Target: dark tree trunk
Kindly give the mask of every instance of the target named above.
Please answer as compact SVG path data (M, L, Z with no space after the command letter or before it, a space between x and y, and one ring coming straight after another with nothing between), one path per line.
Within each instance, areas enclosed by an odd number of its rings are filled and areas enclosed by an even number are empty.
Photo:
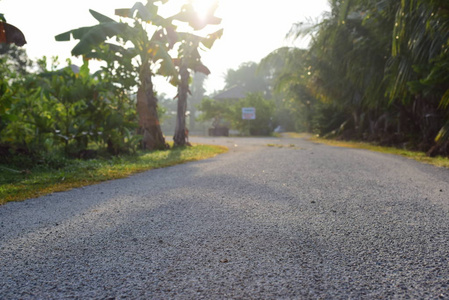
M188 82L190 75L188 69L184 66L180 66L180 83L178 87L178 100L177 115L175 132L173 140L175 146L183 146L187 145L186 115L187 103L187 99L189 88Z
M167 148L166 142L161 130L160 124L157 111L157 104L158 100L154 94L151 72L148 65L144 65L140 74L141 84L138 90L137 97L137 110L139 118L139 132L144 136L142 141L144 149L153 150L162 150Z

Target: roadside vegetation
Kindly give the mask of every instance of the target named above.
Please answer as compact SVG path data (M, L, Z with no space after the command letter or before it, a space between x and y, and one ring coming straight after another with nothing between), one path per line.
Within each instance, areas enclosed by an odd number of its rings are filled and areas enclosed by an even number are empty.
M12 201L18 201L53 193L93 184L113 179L124 178L136 173L175 165L209 158L227 151L226 147L203 145L195 145L191 147L178 147L168 150L161 150L149 152L139 151L133 155L112 156L108 158L100 158L87 160L77 159L68 159L63 157L53 158L37 163L30 163L27 157L16 157L16 161L6 165L0 165L0 205ZM29 168L23 169L24 165L28 164Z
M191 1L179 2L179 11L172 16L162 16L158 10L168 2L164 0L150 0L145 3L137 2L130 8L117 10L112 18L90 9L90 14L99 24L91 26L78 28L56 35L54 40L62 42L76 39L77 43L71 54L83 58L83 66L75 66L69 59L62 65L57 58L43 57L35 61L30 60L22 46L27 42L21 30L6 22L7 12L0 13L0 129L0 204L112 179L126 177L133 173L210 157L226 150L220 147L198 146L189 148L186 124L186 104L190 80L196 72L207 75L211 72L202 62L200 52L210 49L222 34L221 19L214 16L217 5L212 5L204 18L200 18ZM153 83L155 76L162 76L179 90L174 100L178 105L175 130L167 134L174 136L174 143L167 142L161 128L159 115L166 110L159 106L157 88ZM101 67L94 72L88 63L93 59L102 61Z
M117 9L112 18L91 10L90 14L99 23L93 26L77 28L57 35L55 39L61 42L77 40L71 55L83 57L83 66L74 66L69 59L64 65L55 58L42 58L32 62L23 49L26 39L21 30L6 22L7 12L0 13L0 170L1 181L0 203L20 198L15 196L36 185L44 193L54 191L50 187L57 183L62 189L81 185L77 175L95 171L92 182L113 179L116 171L127 177L126 169L137 171L178 163L191 158L172 161L178 151L189 154L187 132L204 132L212 127L235 130L242 135L267 135L284 132L309 132L322 138L339 140L330 143L360 147L403 155L446 167L445 159L436 157L449 157L449 5L447 0L353 0L347 1L329 0L331 11L315 22L301 22L293 26L288 36L294 40L306 36L312 38L308 49L285 47L275 50L259 62L245 62L236 70L227 70L224 90L205 97L203 83L210 70L201 62L201 51L210 49L222 34L221 19L215 17L216 5L212 5L206 18L201 21L190 0L185 0L173 16L161 16L158 9L171 0L150 0L127 9ZM173 99L167 99L158 93L154 81L155 76L162 76L178 88L178 95ZM256 120L242 120L242 107L255 107ZM132 165L147 155L158 157L164 162ZM88 62L93 59L103 61L102 67L93 73ZM163 128L171 128L165 134L174 136L174 146L165 140ZM166 162L153 152L143 152L160 150L171 158ZM133 166L114 171L124 160ZM342 140L365 142L361 144L343 144ZM39 178L50 178L48 187ZM32 191L26 195L36 196L42 192ZM182 147L168 152L163 151L174 147ZM367 146L372 144L390 147ZM203 121L202 128L196 124Z
M320 20L303 20L292 27L287 36L294 40L307 36L311 40L308 48L285 47L275 50L258 63L245 63L237 70L229 70L226 77L227 89L237 86L241 87L243 96L250 100L251 93L258 93L271 105L272 110L261 110L261 116L266 120L263 125L279 131L308 132L327 138L370 142L385 146L424 152L430 157L449 156L449 7L448 0L351 0L347 1L329 0L330 12L324 14ZM232 129L240 129L231 108L243 100L229 99L203 100L204 117L216 121L225 120ZM259 114L256 106L257 119Z
M424 152L429 156L449 156L449 2L445 0L402 0L356 0L346 1L330 0L331 11L317 22L299 22L291 29L289 36L294 39L312 36L309 49L283 48L274 51L261 62L265 65L272 66L275 90L284 94L286 99L292 99L303 113L302 118L307 127L299 129L317 134L321 137L372 142L382 145Z
M69 59L63 66L56 58L43 58L31 62L22 46L26 43L24 37L17 41L8 37L17 35L15 27L7 23L4 14L0 14L0 71L2 75L0 81L0 163L8 162L12 157L25 155L39 161L50 155L61 156L68 158L98 158L105 152L109 155L133 154L140 149L153 150L165 150L168 145L161 130L159 114L164 110L159 107L157 88L153 83L155 76L161 76L178 88L178 94L173 101L180 101L175 132L165 133L175 136L174 146L186 146L186 96L189 91L189 82L195 72L210 74L209 69L201 63L200 50L210 49L223 32L218 26L222 20L213 16L217 7L211 7L206 18L201 21L190 0L180 4L179 12L171 16L161 16L158 9L168 1L157 1L137 2L130 9L117 9L113 18L91 10L90 15L99 23L93 26L77 28L57 35L55 39L61 42L72 40L78 41L71 54L83 58L83 66L74 66ZM102 61L101 67L95 71L91 70L89 63L92 59ZM217 27L209 31L208 25Z
M0 128L0 204L15 200L20 200L112 179L121 178L143 171L210 157L226 150L220 147L202 146L189 147L186 125L186 103L190 79L196 72L207 75L211 72L201 61L200 50L209 50L224 31L219 27L222 20L214 16L217 6L212 5L204 19L200 19L191 1L179 2L179 12L171 16L161 16L158 9L168 1L162 0L152 0L145 3L137 2L130 8L117 10L112 18L90 9L90 15L99 23L93 26L77 28L55 36L56 41L78 40L71 55L83 57L83 66L73 65L69 59L63 66L57 59L44 57L35 61L30 60L22 46L27 42L21 30L6 22L7 12L0 13ZM175 130L167 134L175 136L173 143L166 141L161 129L159 115L166 110L158 105L157 87L152 82L156 76L164 77L179 90L173 102L179 102ZM92 59L103 61L101 67L95 71L91 70L89 63Z

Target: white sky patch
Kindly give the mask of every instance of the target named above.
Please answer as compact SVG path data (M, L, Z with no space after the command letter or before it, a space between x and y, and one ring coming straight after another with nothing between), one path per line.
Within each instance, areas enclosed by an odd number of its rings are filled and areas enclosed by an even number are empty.
M203 20L206 18L210 10L212 5L214 5L214 1L208 0L194 0L193 3L194 8L195 10L198 14L199 18L200 18Z

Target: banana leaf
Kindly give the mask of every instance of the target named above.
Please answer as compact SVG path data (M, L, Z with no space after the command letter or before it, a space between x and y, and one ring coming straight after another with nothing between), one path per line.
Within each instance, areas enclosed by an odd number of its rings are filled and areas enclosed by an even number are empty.
M6 43L10 44L13 43L18 46L22 46L26 44L27 43L24 34L16 27L12 25L5 22L0 22L0 43Z

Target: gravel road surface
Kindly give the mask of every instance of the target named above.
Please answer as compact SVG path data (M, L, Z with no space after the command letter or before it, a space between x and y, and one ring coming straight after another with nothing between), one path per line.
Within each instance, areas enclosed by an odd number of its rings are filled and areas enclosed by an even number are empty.
M127 178L20 202L0 206L0 299L306 299L449 299L449 170L422 164L396 156L316 144L301 139L275 138L192 138L193 142L222 144L231 148L228 153L206 160L143 173Z

